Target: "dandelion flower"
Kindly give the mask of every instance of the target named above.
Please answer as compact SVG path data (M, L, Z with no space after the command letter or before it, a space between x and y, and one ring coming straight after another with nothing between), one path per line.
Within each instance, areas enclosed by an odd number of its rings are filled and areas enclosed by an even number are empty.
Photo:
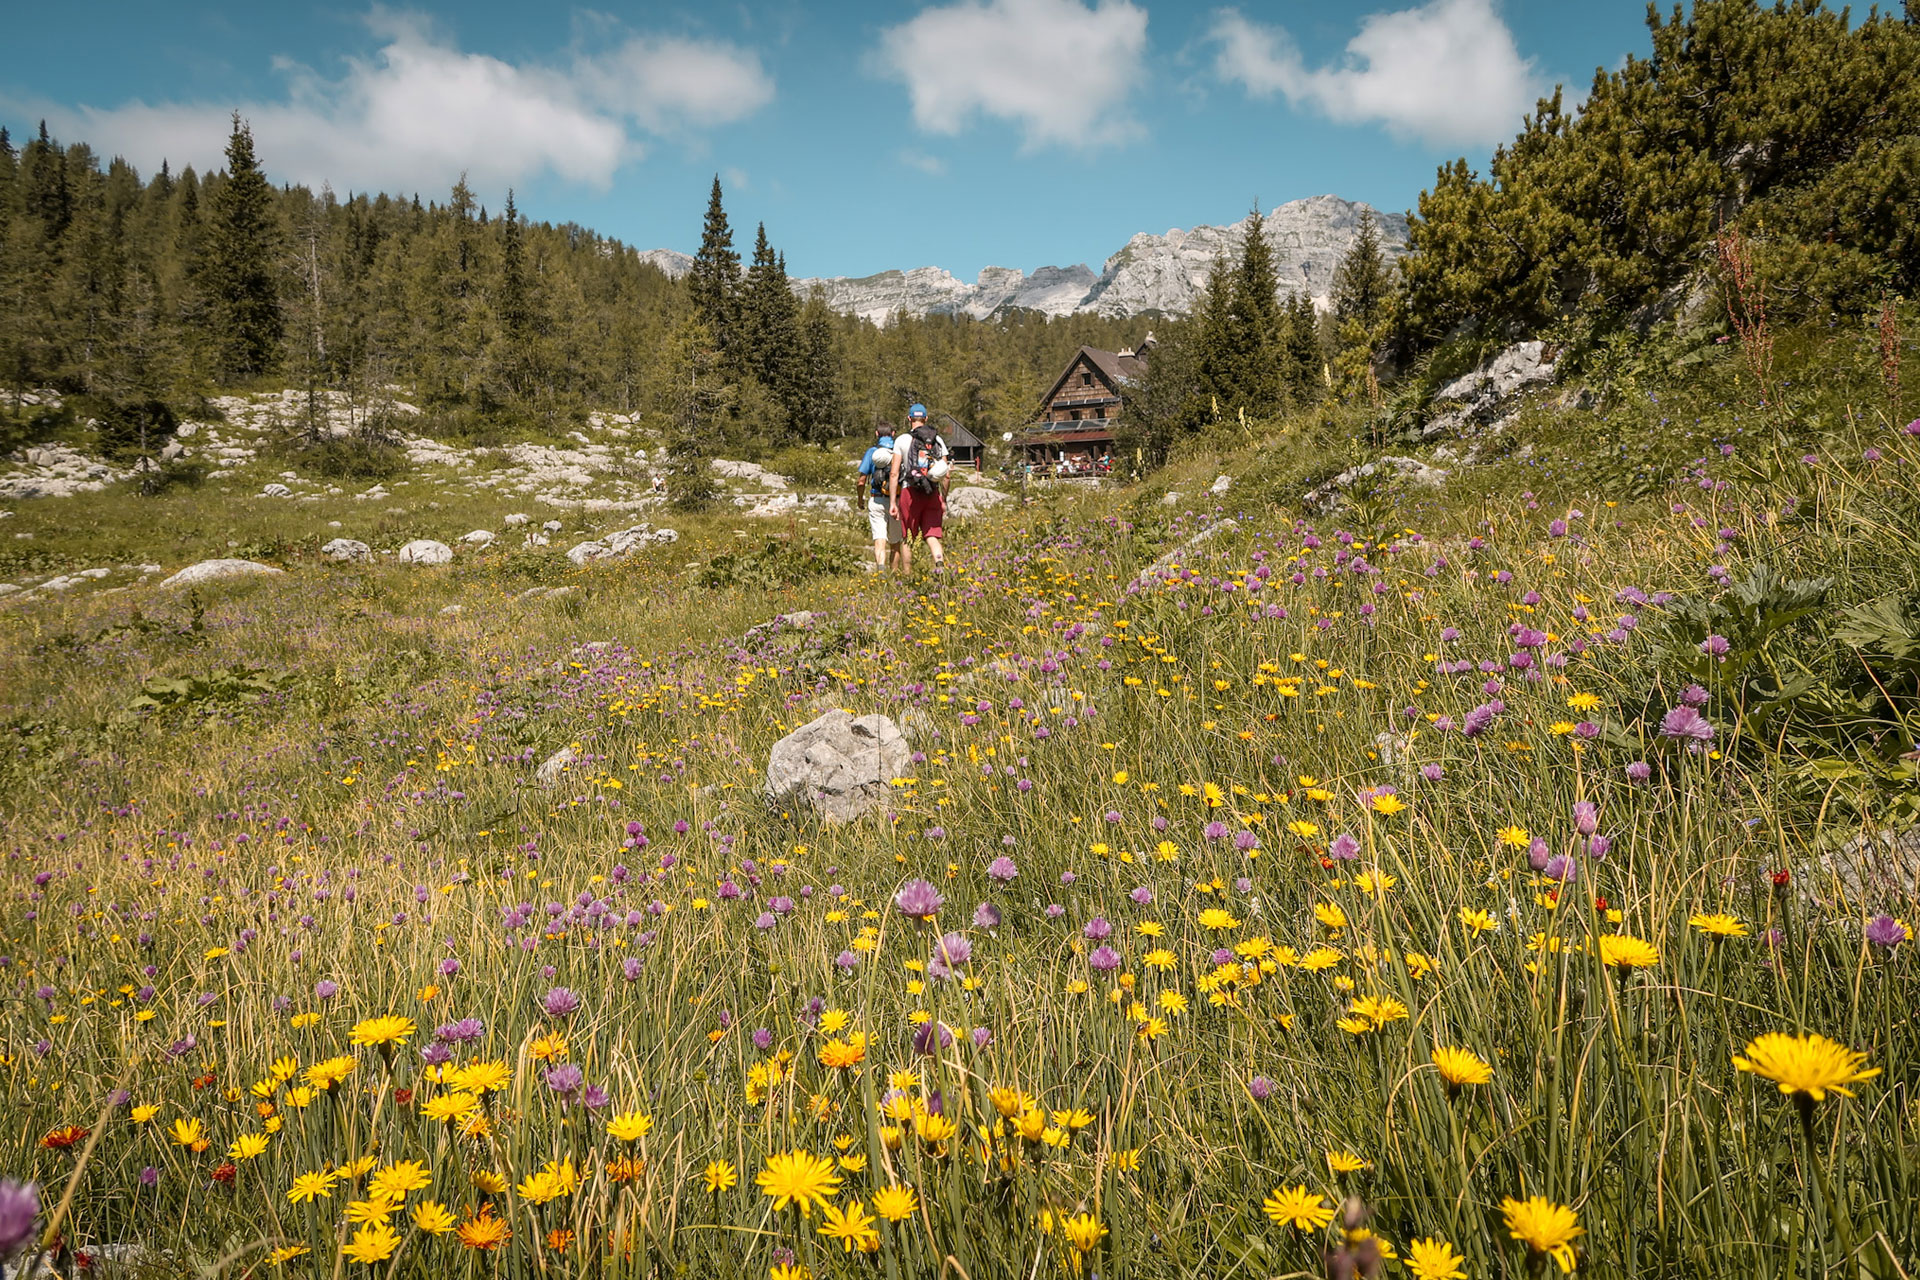
M1084 1212L1062 1220L1061 1231L1076 1251L1082 1254L1091 1253L1108 1233L1108 1228L1090 1214Z
M717 1194L732 1188L738 1181L737 1171L731 1163L723 1160L717 1160L707 1164L702 1173L705 1188L709 1193Z
M876 1213L890 1222L899 1223L918 1210L918 1201L914 1188L896 1185L890 1185L873 1193L873 1206Z
M1416 1280L1467 1280L1466 1272L1460 1268L1465 1261L1464 1256L1456 1255L1451 1243L1436 1237L1411 1241L1407 1247L1406 1266Z
M1749 937L1749 929L1734 916L1723 914L1695 914L1689 918L1689 925L1707 934L1722 937Z
M867 1213L859 1200L854 1199L843 1208L823 1203L823 1220L817 1229L820 1234L841 1242L845 1252L866 1251L870 1239L876 1248L878 1244L877 1219Z
M287 1262L310 1253L310 1247L303 1245L287 1245L273 1250L266 1257L267 1264L271 1266L280 1266Z
M209 1144L203 1125L198 1118L182 1117L174 1120L170 1129L170 1139L177 1145L199 1151L204 1151Z
M1601 936L1598 940L1599 954L1602 962L1605 966L1626 970L1656 966L1661 957L1659 949L1652 944L1636 937L1622 934Z
M447 1075L447 1083L456 1089L475 1094L497 1092L505 1088L511 1079L511 1072L504 1061L495 1060L488 1062L477 1062L458 1068Z
M474 1094L462 1090L439 1094L428 1100L421 1109L426 1118L450 1122L457 1121L479 1107L479 1098Z
M1748 1042L1745 1058L1735 1056L1732 1063L1739 1071L1757 1074L1776 1083L1781 1093L1791 1096L1803 1095L1812 1102L1823 1101L1828 1090L1850 1097L1855 1095L1844 1086L1881 1075L1881 1068L1865 1068L1866 1053L1850 1049L1819 1034L1795 1036L1773 1031Z
M773 1199L775 1210L784 1210L789 1204L798 1205L803 1215L810 1215L814 1203L825 1205L829 1197L838 1193L841 1181L831 1162L802 1149L769 1156L766 1166L756 1177L756 1183L765 1195Z
M355 1069L356 1063L352 1057L338 1056L315 1064L307 1068L303 1076L308 1084L319 1091L333 1088Z
M484 1205L478 1215L460 1224L456 1233L466 1248L479 1251L489 1251L497 1249L509 1240L512 1233L508 1224L493 1217L492 1205Z
M1263 1201L1263 1210L1276 1225L1290 1225L1302 1232L1322 1229L1332 1221L1336 1211L1318 1194L1310 1194L1303 1185L1292 1188L1278 1188Z
M431 1184L431 1175L420 1161L399 1161L376 1172L369 1181L369 1189L373 1196L399 1200L412 1191L423 1189Z
M652 1116L634 1112L626 1112L614 1116L607 1124L607 1131L610 1137L623 1142L635 1142L652 1130L654 1122Z
M250 1160L264 1153L268 1149L269 1139L263 1134L243 1134L231 1145L227 1152L229 1159L236 1161Z
M349 1202L346 1212L346 1218L350 1223L363 1224L385 1223L400 1206L399 1200L375 1193L369 1199Z
M1326 1160L1331 1171L1337 1174L1342 1174L1361 1171L1372 1167L1371 1162L1351 1152L1343 1150L1332 1150L1325 1153Z
M362 1226L342 1249L344 1256L351 1261L367 1265L383 1262L390 1258L399 1247L400 1237L389 1225L383 1221Z
M1451 1090L1467 1085L1479 1085L1491 1082L1492 1068L1469 1048L1441 1046L1432 1051L1431 1060Z
M294 1204L309 1202L317 1198L330 1198L332 1186L339 1175L329 1171L298 1174L287 1194L288 1200Z
M1556 1204L1543 1196L1534 1196L1524 1202L1508 1197L1502 1200L1502 1210L1511 1238L1525 1242L1531 1251L1553 1258L1564 1274L1574 1270L1575 1259L1571 1241L1585 1232L1571 1207Z
M443 1235L453 1231L457 1224L456 1214L437 1201L425 1200L418 1203L412 1211L412 1221L417 1229L431 1235Z
M351 1044L361 1047L378 1047L403 1042L415 1034L417 1027L413 1019L395 1015L385 1015L363 1020L354 1026L351 1033Z

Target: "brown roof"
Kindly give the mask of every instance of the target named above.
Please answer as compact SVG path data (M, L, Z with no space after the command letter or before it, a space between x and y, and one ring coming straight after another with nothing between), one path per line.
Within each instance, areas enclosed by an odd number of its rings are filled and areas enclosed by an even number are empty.
M983 448L985 443L950 414L942 413L942 434L949 447L968 448Z
M1124 387L1145 374L1147 366L1145 360L1138 354L1123 355L1083 345L1042 398L1040 412L1044 412L1061 390L1075 367L1083 358L1097 371L1114 395L1120 395Z

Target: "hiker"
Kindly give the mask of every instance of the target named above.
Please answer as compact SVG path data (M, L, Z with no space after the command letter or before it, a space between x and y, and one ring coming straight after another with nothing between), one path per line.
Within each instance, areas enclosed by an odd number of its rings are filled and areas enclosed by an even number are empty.
M939 572L944 565L943 522L950 467L948 446L929 423L926 406L916 403L909 407L907 434L897 437L889 480L890 514L898 517L905 538L924 537L933 559L934 572ZM902 542L902 573L911 569L911 542Z
M884 421L877 425L876 443L866 451L859 465L860 487L872 539L877 571L884 573L891 567L904 572L906 555L904 537L900 519L889 510L889 489L894 449L894 425Z

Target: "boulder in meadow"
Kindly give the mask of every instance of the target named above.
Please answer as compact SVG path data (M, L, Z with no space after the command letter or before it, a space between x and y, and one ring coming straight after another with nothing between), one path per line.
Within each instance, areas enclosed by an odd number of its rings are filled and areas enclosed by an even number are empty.
M278 568L243 559L231 558L219 558L200 562L182 569L161 582L162 587L183 587L223 579L281 575L284 571Z
M410 542L399 549L395 557L398 562L419 565L440 565L450 563L454 557L453 549L446 544L431 539L421 539Z
M373 558L372 550L369 545L359 540L344 538L335 538L324 545L321 549L321 555L326 559L342 562L366 562Z
M893 779L906 773L911 753L906 737L894 720L875 714L855 717L845 710L835 708L775 742L768 759L765 794L770 805L809 807L827 821L847 823L886 803Z

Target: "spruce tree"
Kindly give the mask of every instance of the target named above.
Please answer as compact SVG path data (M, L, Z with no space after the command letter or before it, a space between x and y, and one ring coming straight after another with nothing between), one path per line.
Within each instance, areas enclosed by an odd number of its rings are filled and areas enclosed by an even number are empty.
M215 358L224 377L241 378L265 373L275 365L284 326L273 267L281 239L274 192L258 166L250 129L236 111L227 151L227 173L213 194L204 279L208 295Z
M1318 335L1318 317L1311 301L1304 293L1294 294L1287 304L1280 345L1281 350L1280 371L1291 407L1297 410L1317 402L1325 390L1326 367Z
M1233 313L1234 291L1233 265L1224 252L1215 258L1197 310L1197 336L1192 345L1193 391L1195 402L1190 416L1179 425L1189 431L1230 411L1238 384L1238 362Z
M788 406L791 427L804 439L820 444L837 434L844 423L840 390L842 363L834 331L833 315L817 287L806 303L799 322L798 356L794 363Z
M665 354L664 385L659 408L666 420L669 503L680 511L697 511L711 503L714 491L711 463L715 422L733 402L737 390L725 380L723 359L706 324L696 314L683 321L670 338Z
M1335 320L1343 324L1352 320L1369 327L1375 323L1391 297L1393 280L1380 246L1376 220L1371 209L1363 208L1353 242L1343 256L1334 276L1332 298Z
M722 356L730 356L737 344L735 331L740 287L740 264L724 208L721 183L716 173L704 221L701 243L688 276L688 288L698 315Z
M1264 230L1263 220L1257 205L1250 215L1233 278L1227 337L1227 375L1222 404L1224 410L1264 416L1279 412L1284 405L1283 350L1283 320L1275 260Z

